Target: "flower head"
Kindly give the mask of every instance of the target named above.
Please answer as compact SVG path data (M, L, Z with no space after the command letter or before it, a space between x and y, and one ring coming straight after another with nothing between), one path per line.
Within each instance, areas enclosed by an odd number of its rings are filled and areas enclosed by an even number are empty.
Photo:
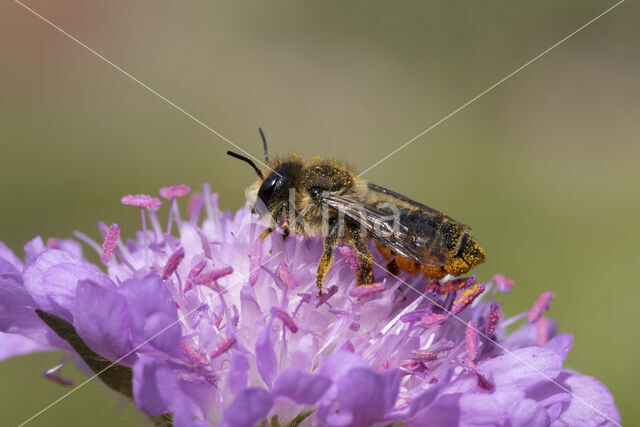
M319 297L315 285L316 267L323 249L322 240L275 233L262 243L258 238L262 229L245 206L235 214L220 211L208 188L191 196L187 221L179 217L176 198L187 193L189 187L166 187L160 194L172 202L170 222L163 231L155 214L160 200L145 196L126 196L122 202L146 208L153 228L135 232L136 238L123 242L115 225L106 230L103 247L82 234L76 234L101 254L106 273L62 245L47 249L38 238L26 245L26 265L0 244L0 348L11 342L13 350L2 353L3 357L58 347L83 358L90 353L116 363L117 371L99 376L108 386L134 398L140 409L155 417L172 415L174 425L255 425L263 420L285 424L297 419L312 425L365 425L403 421L405 425L550 424L619 423L619 415L608 390L596 380L561 367L573 341L571 335L554 335L555 324L542 315L553 294L544 294L531 311L504 320L495 296L510 290L513 283L498 275L489 283L477 283L471 278L431 282L404 274L395 277L382 268L386 260L370 245L375 262L372 285L357 286L354 271L359 268L349 247L342 247L325 281L325 293ZM58 366L47 371L47 377L65 385ZM507 333L510 324L528 317L514 333ZM75 332L80 340L68 339ZM198 222L204 207L205 219Z

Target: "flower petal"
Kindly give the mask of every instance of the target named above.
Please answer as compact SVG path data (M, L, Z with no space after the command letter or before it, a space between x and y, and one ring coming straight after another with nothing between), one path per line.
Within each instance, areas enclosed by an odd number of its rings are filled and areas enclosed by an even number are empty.
M446 394L437 399L427 410L423 411L415 418L405 424L407 427L412 426L425 426L425 425L437 427L460 426L472 427L489 426L501 426L505 424L507 416L504 411L489 394L481 393L468 394L458 393Z
M541 382L548 381L549 378L553 379L558 375L562 366L563 359L559 354L551 350L539 347L527 347L527 348L516 350L509 354L505 354L483 362L478 365L480 369L495 385L496 389L513 387L517 389L524 389Z
M339 350L329 356L322 359L320 364L319 373L336 381L352 369L358 367L368 367L368 366L361 357L351 352L343 350Z
M25 269L23 274L24 286L32 297L37 307L47 312L61 317L68 321L72 321L73 302L75 297L77 282L83 280L90 280L107 288L115 289L115 284L96 267L65 252L58 250L44 250Z
M563 361L565 360L571 348L573 341L573 335L569 334L559 334L547 342L543 347L547 349L551 350L555 352L561 356Z
M558 419L551 425L615 425L620 423L620 415L615 405L613 396L606 387L595 378L574 373L570 371L564 371L561 377L562 382L574 395L568 406L560 415Z
M82 281L78 283L73 314L75 329L90 348L108 360L116 360L123 356L132 349L129 330L130 318L126 299L114 290L104 288L90 281Z
M177 310L169 291L160 277L151 273L142 279L131 279L126 281L118 288L118 292L126 298L131 318L131 329L134 348L148 341L151 345L172 356L177 357L182 356L181 345L182 334L178 322Z
M153 357L143 356L133 365L133 385L134 399L138 407L152 416L158 416L170 411L170 398L168 391L175 390L178 386L176 376L171 372L168 366L162 364Z
M0 258L4 259L10 263L18 272L21 272L24 268L22 261L15 255L11 249L7 247L4 243L0 241Z
M37 236L26 244L25 243L24 249L25 253L25 257L27 264L31 263L39 254L45 250L45 246L40 236Z
M246 388L248 379L249 362L246 356L237 352L233 352L231 359L231 364L226 379L226 387L234 393L238 393L242 389Z
M267 385L270 389L277 372L277 357L270 336L271 321L263 330L257 338L255 346L256 358L258 370L266 385Z
M320 420L328 424L348 425L370 425L383 420L388 413L392 410L398 395L401 377L400 371L396 369L390 369L381 373L375 372L369 368L357 367L350 370L337 381L338 392L331 401L324 399L318 410L318 416Z
M295 369L288 369L281 374L276 380L273 391L276 396L284 396L300 404L313 405L322 397L331 384L331 380L326 377L320 375L308 374Z
M273 406L274 400L269 392L260 388L247 388L236 396L229 406L224 410L221 426L226 427L236 427L255 426L258 422L266 417Z
M43 351L53 350L55 348L49 345L42 344L24 336L17 334L9 334L0 332L0 361L16 356Z

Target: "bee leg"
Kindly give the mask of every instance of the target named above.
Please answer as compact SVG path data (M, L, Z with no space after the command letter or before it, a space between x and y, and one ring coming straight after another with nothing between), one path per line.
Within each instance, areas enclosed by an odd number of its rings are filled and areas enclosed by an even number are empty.
M272 234L275 229L274 227L269 226L263 230L259 236L259 240L262 242L270 235Z
M259 236L259 240L262 242L278 228L278 221L282 216L286 209L286 203L282 203L277 209L272 217L271 223L268 227L263 230ZM288 235L288 231L286 234Z
M369 284L372 282L373 258L364 238L363 237L360 229L356 228L349 233L349 240L356 254L360 267L357 276L357 286Z
M322 296L323 284L325 278L332 263L332 252L338 242L340 233L340 227L337 220L334 223L330 224L328 233L325 238L323 255L321 257L318 264L316 279L316 284L318 288L318 296Z

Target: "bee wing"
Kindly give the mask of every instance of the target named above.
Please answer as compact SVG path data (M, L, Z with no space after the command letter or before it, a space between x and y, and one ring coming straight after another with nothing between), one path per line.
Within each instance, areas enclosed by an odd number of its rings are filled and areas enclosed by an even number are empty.
M388 202L376 205L358 200L351 196L332 193L322 195L322 201L328 206L344 214L361 225L375 239L396 253L424 266L435 267L446 265L449 259L449 253L437 228L427 223L413 220L407 208ZM434 212L440 214L436 211L428 212L422 210L426 215L430 215Z

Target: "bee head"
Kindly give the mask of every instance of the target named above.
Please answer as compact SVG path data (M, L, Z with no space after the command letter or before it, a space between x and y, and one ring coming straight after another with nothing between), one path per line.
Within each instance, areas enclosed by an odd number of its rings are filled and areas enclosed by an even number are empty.
M290 166L286 163L275 169L267 178L263 180L258 190L257 197L252 212L257 213L261 216L277 207L288 200L288 191L291 186L292 180L292 171Z
M248 163L258 175L259 179L254 188L258 188L257 197L252 197L255 201L251 212L260 214L260 217L288 199L288 190L291 185L292 177L292 170L291 166L285 163L273 169L269 165L269 160L266 140L261 128L259 130L263 144L265 163L271 172L265 177L263 173L252 160L245 156L230 151L226 151L228 155Z

